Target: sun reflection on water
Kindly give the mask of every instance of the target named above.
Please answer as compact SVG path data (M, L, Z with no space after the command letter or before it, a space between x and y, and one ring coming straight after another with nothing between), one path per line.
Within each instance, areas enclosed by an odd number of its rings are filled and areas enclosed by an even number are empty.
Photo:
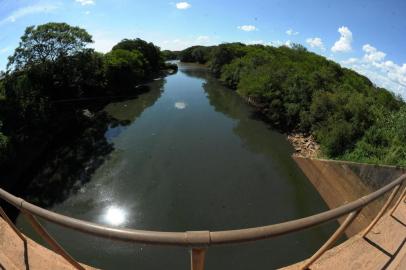
M126 220L127 214L125 210L119 207L115 206L110 206L106 211L104 215L104 221L110 224L115 226L122 225Z
M184 102L176 102L174 106L176 109L182 110L186 108L187 104Z

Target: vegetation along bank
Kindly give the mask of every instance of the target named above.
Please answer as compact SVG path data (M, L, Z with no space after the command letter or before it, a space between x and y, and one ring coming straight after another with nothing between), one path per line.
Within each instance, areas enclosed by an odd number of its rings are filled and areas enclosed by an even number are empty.
M321 145L319 155L326 158L339 159L361 162L406 166L406 107L403 100L386 89L375 86L368 78L314 53L307 51L305 47L295 43L292 47L283 46L279 47L256 45L247 45L240 43L229 43L216 46L194 46L179 52L166 52L165 56L179 59L184 62L195 62L207 65L215 76L230 88L236 90L238 94L260 109L273 126L287 133L302 134L302 139L292 137L300 145L300 140L312 140L310 145ZM319 150L314 146L313 152Z
M109 118L100 109L114 98L121 97L126 98L135 96L146 90L141 84L154 78L176 71L177 66L165 63L163 55L159 47L140 39L125 39L114 46L110 52L103 54L87 47L93 41L91 35L84 29L63 23L47 23L47 24L27 27L18 46L9 58L6 72L0 73L0 175L3 189L7 186L7 182L18 182L22 179L29 179L40 170L43 159L52 159L52 153L62 145L71 143L79 136L85 136L90 145L95 144L100 134L94 134L100 129L93 126L102 123L101 119ZM89 151L83 151L74 155L80 156ZM77 159L85 162L87 158L83 156Z

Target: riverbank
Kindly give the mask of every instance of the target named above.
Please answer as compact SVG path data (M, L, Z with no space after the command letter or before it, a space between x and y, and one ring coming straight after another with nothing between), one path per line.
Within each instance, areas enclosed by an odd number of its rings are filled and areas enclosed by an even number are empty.
M295 151L295 154L303 157L310 158L315 158L320 157L320 145L316 141L313 135L307 135L303 133L296 132L292 132L287 134L287 139L292 145ZM247 97L242 97L247 103L255 108L260 112L265 115L267 112L266 104L260 102L251 97L245 98Z
M287 136L288 141L292 144L293 148L294 146L295 154L297 155L308 158L315 158L320 157L320 146L315 140L314 136L310 135L306 135L302 133L292 133Z

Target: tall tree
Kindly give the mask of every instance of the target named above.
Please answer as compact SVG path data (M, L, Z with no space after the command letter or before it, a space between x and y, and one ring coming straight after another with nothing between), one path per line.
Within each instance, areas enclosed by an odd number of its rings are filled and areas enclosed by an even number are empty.
M164 62L159 47L155 46L152 42L149 43L141 39L137 38L138 39L125 39L121 41L112 48L113 51L121 49L122 50L132 51L135 50L141 53L146 60L144 66L146 76L149 76L158 71L162 68Z
M59 58L74 55L84 50L86 45L87 44L93 42L91 35L81 28L71 26L65 23L48 23L43 25L27 27L24 34L21 38L21 40L13 55L9 57L9 61L7 67L9 69L19 70L27 66L39 63L43 63L49 61L54 61Z

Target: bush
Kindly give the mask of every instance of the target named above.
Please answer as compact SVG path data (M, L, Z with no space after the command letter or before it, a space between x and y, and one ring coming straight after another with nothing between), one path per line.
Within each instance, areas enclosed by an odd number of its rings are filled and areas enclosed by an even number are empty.
M122 49L115 49L108 53L105 58L106 77L108 84L111 88L116 88L126 90L133 88L135 85L143 80L145 75L143 67L144 67L146 61L143 56L139 51L135 50L130 51Z
M206 62L214 75L219 77L221 81L229 87L236 90L239 95L259 106L273 125L281 130L290 132L295 131L314 134L322 149L325 156L332 158L342 158L355 161L378 162L388 164L406 164L406 133L405 104L401 99L385 89L374 86L369 79L320 56L307 51L303 46L296 44L291 48L284 46L276 48L271 46L253 45L247 46L240 43L229 43L210 47L197 46L189 48L181 52L181 60L195 62L200 60Z

